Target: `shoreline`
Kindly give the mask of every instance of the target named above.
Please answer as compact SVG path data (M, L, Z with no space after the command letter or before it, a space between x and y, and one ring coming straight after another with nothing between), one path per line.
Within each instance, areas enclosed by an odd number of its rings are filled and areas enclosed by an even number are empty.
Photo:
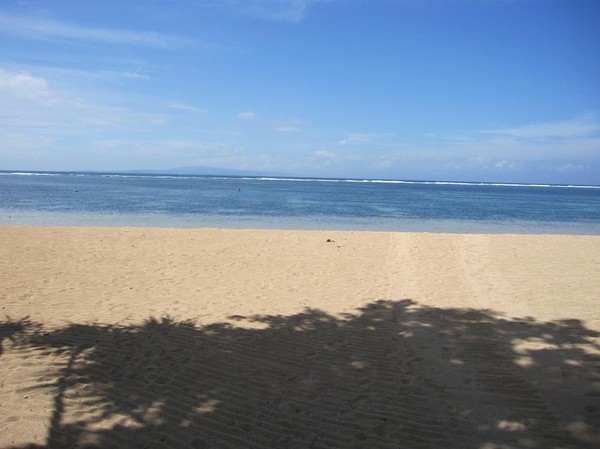
M425 447L493 447L558 446L590 448L600 443L600 377L600 236L420 233L367 231L198 229L0 226L0 428L0 446L12 449L92 442L98 447L127 446L142 440L169 447L282 446L291 433L304 448L316 439L336 447L419 444Z
M299 231L371 232L449 234L456 235L547 235L600 236L600 224L590 223L534 222L536 221L508 223L486 221L430 219L405 219L402 224L381 224L374 226L371 220L361 220L365 223L356 222L340 223L329 221L318 222L313 219L303 221L279 219L275 223L253 218L245 219L240 217L214 220L194 217L173 217L168 215L162 216L143 214L127 216L119 215L85 216L74 218L72 216L49 219L46 215L39 219L30 217L24 218L7 214L10 218L0 217L0 227L100 228L181 229L221 229L244 230ZM149 220L147 225L139 225L140 221Z

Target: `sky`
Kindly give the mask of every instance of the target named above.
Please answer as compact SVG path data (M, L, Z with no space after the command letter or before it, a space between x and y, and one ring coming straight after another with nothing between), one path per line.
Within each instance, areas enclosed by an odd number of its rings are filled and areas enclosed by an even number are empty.
M268 174L334 177L586 184L600 185L600 0L325 0L0 0L0 170L156 170L187 166L224 167Z

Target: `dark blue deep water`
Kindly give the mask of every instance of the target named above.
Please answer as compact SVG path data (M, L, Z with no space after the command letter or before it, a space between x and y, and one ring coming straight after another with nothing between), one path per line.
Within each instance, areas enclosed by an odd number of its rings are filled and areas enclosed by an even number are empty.
M600 188L593 186L556 186L361 180L260 178L92 173L18 173L0 171L0 224L195 227L376 230L403 231L458 232L600 234Z

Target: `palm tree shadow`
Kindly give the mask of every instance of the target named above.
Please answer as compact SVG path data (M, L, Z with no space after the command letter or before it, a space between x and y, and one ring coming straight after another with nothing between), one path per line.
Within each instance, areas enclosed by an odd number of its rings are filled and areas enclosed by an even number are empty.
M33 324L27 316L19 320L14 320L9 317L6 317L6 321L0 321L0 357L4 352L4 341L7 340L11 341L14 343L17 337L22 334L28 329L32 328Z
M310 448L379 447L385 448L552 447L596 447L600 420L597 406L600 378L599 348L592 340L600 336L577 320L538 322L532 319L510 320L488 310L434 308L421 306L409 300L375 302L340 318L312 308L291 316L233 316L230 322L199 327L190 321L176 321L168 317L150 319L139 325L125 326L73 324L52 333L34 332L26 345L53 349L69 356L58 372L48 373L48 380L59 379L45 448L81 447L86 448L132 447L147 448L190 447Z

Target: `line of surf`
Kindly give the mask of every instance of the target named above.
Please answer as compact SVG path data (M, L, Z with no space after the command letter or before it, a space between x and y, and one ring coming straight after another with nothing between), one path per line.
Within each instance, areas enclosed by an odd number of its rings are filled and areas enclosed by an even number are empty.
M106 178L185 179L223 179L253 181L278 182L308 182L331 183L370 184L426 185L469 186L514 187L557 188L600 189L600 186L594 185L559 184L521 183L466 182L456 181L403 180L370 179L313 178L287 177L262 177L246 176L192 175L162 174L109 173L55 172L35 172L13 171L1 171L0 175L9 176L76 176L80 177L89 176L98 176Z

